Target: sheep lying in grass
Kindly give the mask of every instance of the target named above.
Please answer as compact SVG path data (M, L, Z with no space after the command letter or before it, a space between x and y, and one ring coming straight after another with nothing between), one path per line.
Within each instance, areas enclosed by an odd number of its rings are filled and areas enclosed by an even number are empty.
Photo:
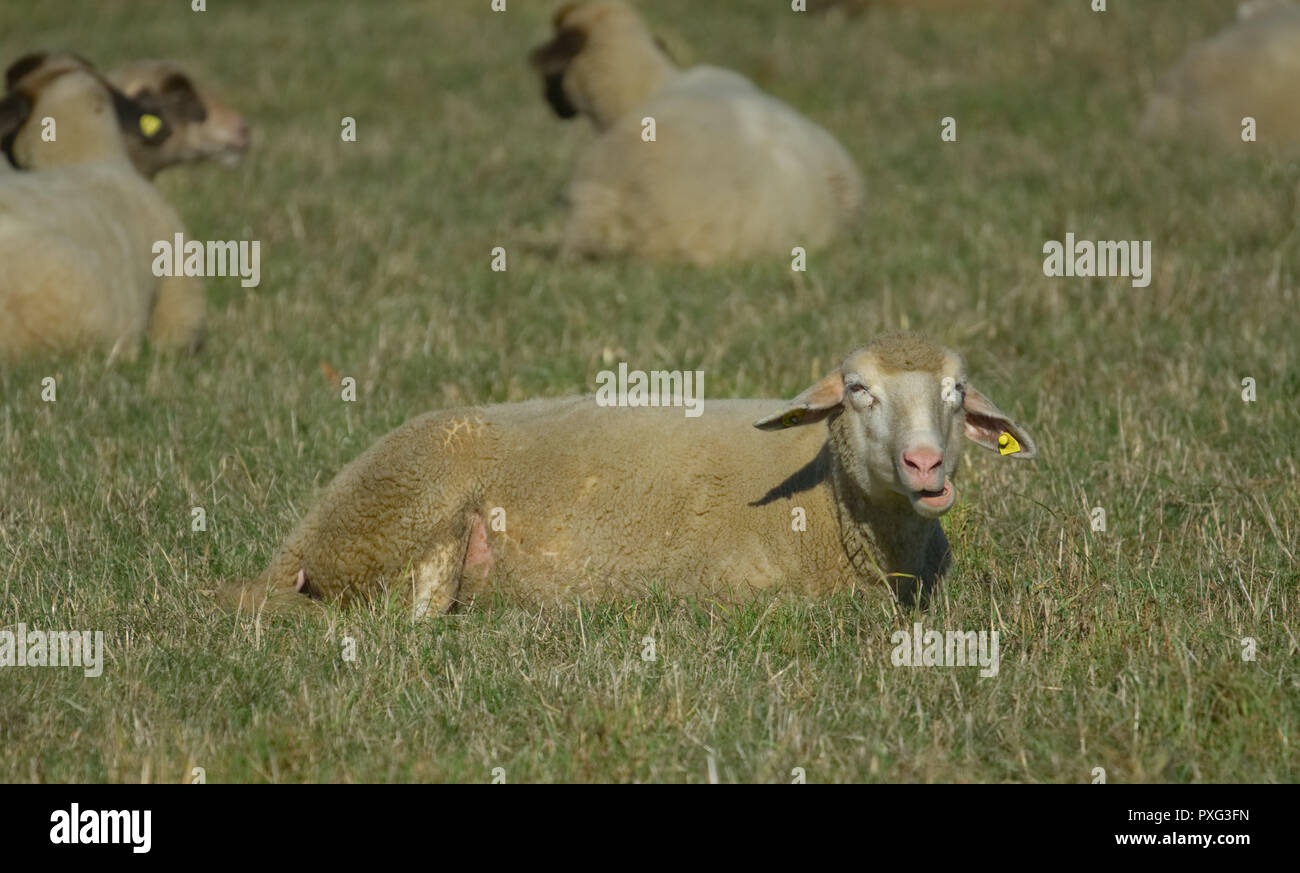
M830 134L733 72L710 66L680 71L658 45L637 14L622 2L596 2L562 8L555 18L555 38L531 52L531 64L544 77L546 97L559 117L588 116L600 135L582 155L568 191L571 208L564 231L564 250L584 254L629 253L708 264L722 260L790 253L794 246L810 248L827 243L861 202L861 176L850 158ZM643 119L654 118L655 141L643 141Z
M338 475L256 581L226 592L251 605L307 603L298 593L334 600L374 596L386 588L408 592L416 613L441 612L495 588L514 600L540 604L579 595L586 599L634 596L657 584L670 593L738 600L767 588L813 594L886 579L904 602L912 602L918 585L924 596L949 563L949 549L939 519L956 501L952 479L966 438L1003 455L1025 460L1036 455L1033 439L969 384L959 355L913 334L893 334L852 353L833 372L788 403L766 400L708 400L702 417L686 417L680 408L598 406L591 396L428 413L389 433Z
M1243 119L1248 116L1256 120L1256 142L1289 147L1300 145L1300 99L1296 98L1300 81L1300 7L1286 3L1271 3L1255 7L1243 6L1238 20L1210 39L1192 46L1164 79L1157 93L1152 97L1139 129L1146 136L1194 137L1224 144L1242 145Z
M0 356L10 357L38 350L60 350L104 341L129 356L145 333L161 348L195 349L203 336L205 315L201 287L194 278L154 276L152 244L185 232L179 217L130 163L119 120L134 118L149 139L161 140L169 134L166 124L117 91L82 61L68 56L48 56L31 66L26 61L0 105L0 143L22 155L28 141L24 129L48 117L57 120L55 140L41 145L43 155L54 167L0 175Z
M141 61L122 65L104 77L133 102L117 104L122 111L119 121L132 163L147 178L153 178L161 170L177 164L216 160L228 165L236 164L250 145L250 130L242 117L216 96L197 87L181 67L169 61ZM13 164L26 170L57 166L69 160L56 143L42 140L40 125L28 125L5 150ZM42 53L29 54L11 65L5 76L7 91L38 68L68 62L92 66L78 55ZM170 133L164 137L153 136L141 129L138 122L140 109L164 121Z

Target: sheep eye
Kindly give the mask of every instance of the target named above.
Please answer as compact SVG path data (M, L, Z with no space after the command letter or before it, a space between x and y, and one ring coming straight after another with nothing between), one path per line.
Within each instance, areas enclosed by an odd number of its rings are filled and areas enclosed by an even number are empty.
M876 399L865 385L861 383L850 383L846 387L858 403L869 407L875 405Z

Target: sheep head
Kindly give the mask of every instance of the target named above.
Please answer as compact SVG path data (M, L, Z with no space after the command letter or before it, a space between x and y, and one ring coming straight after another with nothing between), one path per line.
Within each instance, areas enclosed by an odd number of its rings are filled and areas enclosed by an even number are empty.
M543 77L545 97L559 117L567 119L583 113L599 128L606 128L647 98L677 69L634 9L619 0L598 0L589 3L564 5L554 16L554 38L530 52L529 63Z
M146 110L165 120L174 133L162 142L150 142L128 135L127 143L132 161L144 176L152 178L161 170L177 164L214 160L229 166L237 165L251 144L250 127L241 115L209 91L199 88L185 70L170 61L139 61L116 67L107 76L125 94Z
M853 483L875 502L906 501L916 514L936 519L953 507L957 494L951 478L964 448L963 437L1002 456L1024 461L1036 457L1035 443L1027 431L1003 414L989 399L968 384L964 362L958 354L914 334L890 334L848 355L834 371L796 397L784 410L754 422L757 428L777 430L828 420L832 451Z

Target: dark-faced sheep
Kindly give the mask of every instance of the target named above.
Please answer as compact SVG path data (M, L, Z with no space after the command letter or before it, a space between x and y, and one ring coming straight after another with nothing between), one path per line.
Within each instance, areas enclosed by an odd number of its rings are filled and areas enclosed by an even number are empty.
M791 254L794 247L814 248L831 240L862 201L861 174L840 144L826 131L736 73L713 66L678 70L631 7L613 0L563 7L555 18L555 36L531 54L531 63L543 78L546 97L560 117L588 116L600 135L581 155L568 190L570 208L563 231L562 251L590 255L630 254L708 264L726 260ZM655 127L653 141L646 138L650 123Z

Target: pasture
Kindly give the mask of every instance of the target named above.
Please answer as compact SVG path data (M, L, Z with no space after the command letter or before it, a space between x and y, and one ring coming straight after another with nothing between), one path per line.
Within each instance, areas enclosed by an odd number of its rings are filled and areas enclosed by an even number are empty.
M201 14L182 1L70 0L0 5L0 60L45 47L75 50L104 67L137 57L181 58L254 124L254 147L240 167L176 168L157 181L196 239L261 241L261 285L207 279L208 341L193 358L145 351L132 361L92 351L0 367L0 629L103 630L104 670L0 668L0 781L185 782L199 766L210 782L490 781L499 767L508 782L789 782L798 767L810 782L1090 782L1099 766L1109 782L1295 782L1300 775L1300 415L1299 411L1300 161L1247 143L1224 151L1135 138L1146 94L1185 48L1232 20L1231 2L1142 0L1095 13L1081 0L938 13L890 6L858 15L797 15L784 2L648 0L639 6L680 60L734 68L836 134L863 171L867 203L847 234L792 272L789 258L707 269L634 261L562 261L542 242L590 125L554 119L524 58L547 34L555 3L515 0L499 15L484 0L276 3L212 0ZM642 368L703 370L705 397L790 397L878 332L918 329L965 354L975 384L1036 435L1040 459L1014 466L972 449L961 466L959 505L943 519L956 563L927 612L905 615L881 586L811 600L773 598L739 606L670 598L654 582L643 599L530 610L497 601L417 624L395 603L257 620L216 607L211 593L226 580L255 575L335 473L385 432L427 410L594 391L596 372L622 360ZM893 666L891 634L920 620L926 628L998 630L1000 674ZM1152 241L1152 280L1045 277L1042 245L1066 237ZM957 142L940 141L943 117L957 119ZM356 118L357 142L341 141L342 118ZM506 247L508 270L491 270L493 247ZM343 377L355 378L356 401L341 399Z

